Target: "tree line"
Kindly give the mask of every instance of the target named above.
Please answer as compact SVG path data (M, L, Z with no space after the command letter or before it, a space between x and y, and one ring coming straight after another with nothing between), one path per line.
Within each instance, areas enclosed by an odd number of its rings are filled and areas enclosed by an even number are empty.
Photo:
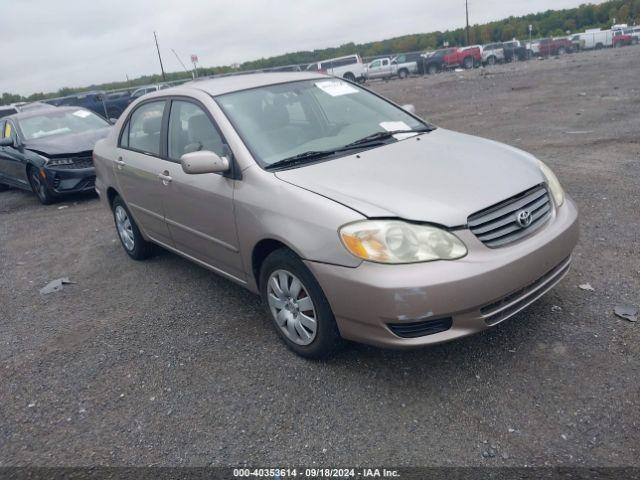
M640 0L610 0L597 5L585 4L573 9L553 10L495 21L470 27L469 37L471 44L483 44L509 40L516 38L525 39L529 36L528 26L532 25L534 38L565 35L569 32L581 32L589 28L608 28L614 23L640 24ZM326 59L357 53L364 57L371 57L400 52L421 51L431 51L443 46L447 41L450 46L466 45L466 31L463 27L454 30L438 31L427 33L406 35L385 40L360 44L348 43L340 46L310 51L301 51L245 62L234 68L230 66L220 66L197 69L200 76L215 75L234 71L263 69L291 65L312 63ZM39 92L26 97L4 92L0 98L0 106L21 101L34 101L76 94L84 91L99 90L131 89L139 86L163 82L160 74L142 76L126 82L112 82L78 88L65 87L55 92ZM171 72L166 74L167 81L175 81L189 79L190 75L185 72Z

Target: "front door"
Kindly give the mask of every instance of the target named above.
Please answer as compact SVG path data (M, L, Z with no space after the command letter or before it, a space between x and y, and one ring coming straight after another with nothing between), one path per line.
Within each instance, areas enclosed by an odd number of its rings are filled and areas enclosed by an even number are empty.
M172 242L164 217L162 196L165 192L165 181L159 175L165 168L166 160L161 159L161 132L166 100L144 102L133 112L124 128L118 146L118 154L114 165L115 173L120 193L134 218L145 234L160 243L171 246Z
M227 153L224 140L212 119L200 105L186 100L172 100L168 125L167 141L169 161L164 172L171 180L164 183L163 199L166 222L175 246L178 250L218 270L244 281L244 271L240 255L234 215L233 197L235 180L220 174L210 173L193 175L184 173L180 164L180 157L186 153L203 150L210 151L224 157Z
M8 184L25 187L29 184L26 175L26 167L23 160L24 156L20 148L16 148L17 142L18 134L12 121L8 120L4 122L0 121L0 138L12 138L15 144L11 146L0 147L0 177L2 181Z

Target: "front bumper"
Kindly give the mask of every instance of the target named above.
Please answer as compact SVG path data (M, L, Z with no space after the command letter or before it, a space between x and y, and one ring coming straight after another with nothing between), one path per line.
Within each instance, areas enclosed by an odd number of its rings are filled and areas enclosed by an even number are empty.
M470 250L467 256L458 260L405 265L386 265L364 262L357 269L306 261L307 265L318 280L331 306L342 336L347 339L379 346L399 348L420 346L445 342L484 330L512 316L539 298L561 280L568 271L572 252L578 240L577 208L568 196L564 205L555 212L545 225L527 237L508 246L492 249L485 246L467 229L455 232ZM417 332L438 332L415 337ZM428 327L421 331L421 323ZM414 337L407 338L407 332Z
M85 192L93 192L95 187L95 168L93 167L76 169L48 167L44 166L42 170L44 171L49 188L56 194L67 194Z

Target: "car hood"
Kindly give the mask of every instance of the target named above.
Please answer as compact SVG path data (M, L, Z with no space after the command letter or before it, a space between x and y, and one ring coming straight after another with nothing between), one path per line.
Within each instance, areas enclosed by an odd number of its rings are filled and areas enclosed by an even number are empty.
M469 215L506 199L545 181L544 177L534 157L515 148L489 140L441 129L429 133L356 154L294 169L278 171L276 175L279 179L324 196L351 208L370 218L395 217L413 221L428 222L450 227L465 226Z
M99 140L106 137L110 131L111 127L104 128L75 134L63 135L58 135L36 139L26 140L24 143L25 148L49 156L58 155L79 153L93 150L95 143Z

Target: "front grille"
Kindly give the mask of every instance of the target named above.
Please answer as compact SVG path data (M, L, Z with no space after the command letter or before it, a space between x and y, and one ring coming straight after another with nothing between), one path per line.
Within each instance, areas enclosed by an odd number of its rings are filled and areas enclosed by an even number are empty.
M570 268L571 258L568 257L555 267L532 283L496 301L481 308L480 313L485 316L485 322L491 326L501 322L516 313L525 306L541 296L560 280Z
M501 247L527 236L545 223L551 215L552 206L549 194L545 186L541 184L511 198L474 214L468 218L468 225L472 233L487 246L491 248ZM518 213L527 210L531 216L531 222L525 228L517 222Z
M91 156L87 157L72 157L70 158L74 162L70 164L56 165L52 168L61 169L81 169L93 167L93 160Z
M439 333L450 329L452 325L452 317L445 317L447 318L434 319L416 322L396 324L388 324L389 329L397 336L405 338L415 338Z

